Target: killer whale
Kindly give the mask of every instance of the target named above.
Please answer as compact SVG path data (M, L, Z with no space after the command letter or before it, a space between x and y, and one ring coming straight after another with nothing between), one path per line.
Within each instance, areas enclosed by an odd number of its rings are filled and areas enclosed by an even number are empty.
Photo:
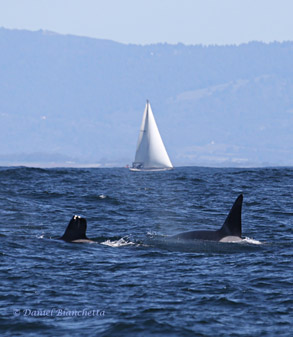
M235 201L224 223L220 229L215 231L192 231L180 233L170 237L171 239L190 240L218 241L221 242L234 242L241 241L242 229L241 218L242 204L244 195L240 194ZM58 238L67 242L81 243L88 242L90 243L95 241L90 240L86 235L87 223L86 219L76 215L74 215L71 219L62 237Z
M80 243L89 242L87 243L95 242L86 237L87 221L86 219L76 215L74 215L71 219L62 237L58 238L67 242Z
M241 193L235 201L224 223L220 229L215 231L196 231L184 232L170 237L173 239L188 240L203 240L208 241L231 242L235 242L243 240L241 237L242 233L241 216L243 197Z

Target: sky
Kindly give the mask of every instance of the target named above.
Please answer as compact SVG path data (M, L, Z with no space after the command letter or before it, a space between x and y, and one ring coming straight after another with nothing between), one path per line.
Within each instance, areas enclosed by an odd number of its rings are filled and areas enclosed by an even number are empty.
M214 44L221 45L245 43L251 41L261 41L265 42L293 40L293 0L0 0L0 27L12 29L43 30L53 31L62 34L68 34L106 39L128 44L176 43L183 43L189 45L199 44L208 45Z

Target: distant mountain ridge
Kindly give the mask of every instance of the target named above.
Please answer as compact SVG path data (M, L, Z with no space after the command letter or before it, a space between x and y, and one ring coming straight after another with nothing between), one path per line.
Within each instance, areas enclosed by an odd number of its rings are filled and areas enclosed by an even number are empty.
M161 134L171 159L174 165L242 166L281 165L293 165L293 42L267 44L256 42L235 46L196 46L157 44L144 46L120 44L112 41L56 34L44 31L33 32L0 28L0 164L18 163L27 157L30 162L38 153L42 161L50 160L59 163L63 155L64 161L121 165L130 164L134 157L139 128L146 99L150 100Z

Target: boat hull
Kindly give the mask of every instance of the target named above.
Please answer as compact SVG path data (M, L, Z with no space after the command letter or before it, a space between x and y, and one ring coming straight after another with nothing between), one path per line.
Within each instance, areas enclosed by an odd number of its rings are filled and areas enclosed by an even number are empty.
M173 167L169 167L171 168L148 168L150 169L146 168L142 169L136 168L129 168L130 171L135 172L153 172L164 171L173 170Z

